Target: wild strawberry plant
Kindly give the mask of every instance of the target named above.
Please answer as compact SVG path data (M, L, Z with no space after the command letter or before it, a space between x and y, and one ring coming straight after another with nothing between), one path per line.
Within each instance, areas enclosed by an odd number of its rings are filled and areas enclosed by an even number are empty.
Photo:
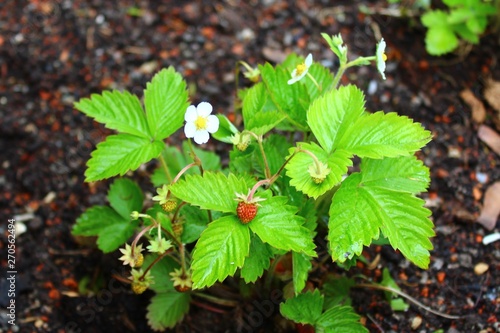
M86 181L91 182L124 175L156 158L158 167L150 177L157 194L148 201L138 185L128 178L118 178L111 184L107 197L109 204L90 207L81 215L73 229L74 235L97 236L97 246L105 253L121 251L120 260L130 268L130 276L122 277L137 294L149 289L155 291L147 315L151 327L158 330L175 326L188 311L192 297L203 297L215 302L222 302L199 292L229 278L255 286L265 275L265 287L280 285L273 278L277 264L285 257L290 258L292 266L285 303L281 305L281 313L291 320L312 325L320 331L366 332L352 308L328 290L345 295L353 282L332 281L311 292L303 292L311 270L319 264L316 240L326 235L329 249L323 250L334 262L347 268L373 242L389 244L417 266L425 269L429 263L430 238L434 235L430 214L417 194L425 191L429 183L429 169L413 155L430 141L432 135L418 123L392 112L370 112L365 109L365 95L354 85L340 86L341 77L348 68L374 62L385 80L385 41L380 41L374 55L350 60L341 36L322 35L341 62L335 74L308 55L305 59L293 54L276 66L267 63L254 68L244 63L248 71L244 74L255 84L239 92L243 125L237 127L221 114L214 115L212 105L206 102L190 105L185 80L172 68L161 70L146 87L142 104L138 97L127 92L108 91L81 99L74 107L117 132L98 145L87 164ZM217 154L194 146L209 141L210 135L230 147L228 162L223 164ZM180 146L167 146L165 140L184 126L187 140ZM360 159L359 170L352 168L355 155Z

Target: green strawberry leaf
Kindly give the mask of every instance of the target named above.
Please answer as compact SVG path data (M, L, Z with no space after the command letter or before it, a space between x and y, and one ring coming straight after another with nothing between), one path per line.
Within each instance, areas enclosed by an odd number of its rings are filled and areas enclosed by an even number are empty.
M369 332L366 327L365 327L359 322L360 316L356 314L351 306L334 306L323 313L318 319L316 323L316 328L317 332L334 333L365 333Z
M350 295L350 290L356 283L353 279L343 276L337 276L330 279L325 283L324 282L322 290L324 293L325 301L324 308L328 309L336 305L351 305L352 301Z
M409 118L405 116L400 116L395 113L389 113L378 112L359 118L347 131L338 144L339 146L352 153L361 157L379 158L384 157L393 157L407 155L418 150L431 140L431 133L423 128L419 123L415 123Z
M181 208L181 214L184 218L185 222L183 225L183 232L181 238L182 242L186 244L192 243L198 239L203 231L205 230L209 221L207 211L202 210L194 206L186 205Z
M334 78L330 70L329 70L322 65L318 63L313 63L309 69L308 73L315 79L319 86L319 88L312 80L308 79L304 80L311 102L316 99L321 95L327 92L329 87L333 82Z
M172 328L183 319L184 316L188 313L191 297L189 293L181 293L173 291L174 292L169 292L159 293L151 298L151 303L148 305L146 317L147 317L149 326L154 330L159 331L163 331L168 328Z
M279 111L269 98L264 83L259 83L248 90L243 101L242 109L242 113L244 121L245 129L253 132L258 135L263 135L278 125L285 117L283 113Z
M85 172L86 181L88 182L100 180L118 175L122 176L130 170L136 170L142 164L148 162L152 159L158 157L164 147L164 143L160 141L152 141L149 139L128 134L109 135L105 141L97 144L97 149L92 152L91 158L87 163L87 169Z
M351 158L353 154L341 149L336 150L329 154L313 142L314 143L299 143L300 148L308 151L315 155L321 163L326 164L331 171L326 177L322 183L318 184L314 181L309 172L309 168L314 164L313 158L306 153L300 152L295 155L286 166L286 175L291 177L290 184L300 191L315 199L334 187L336 185L341 182L342 176L346 174L348 166L352 166ZM292 154L298 149L294 147L288 151Z
M230 212L235 213L237 205L236 197L236 193L240 193L247 194L249 187L244 178L237 178L234 174L230 174L227 178L224 174L217 172L210 172L206 171L203 176L199 175L187 175L184 180L180 180L175 183L170 185L169 188L173 195L180 199L203 209L215 210L223 212Z
M272 250L269 245L264 243L256 236L252 234L251 240L249 256L245 260L243 267L241 270L241 276L247 284L255 282L259 277L261 277L264 271L269 268L271 259L274 255Z
M448 13L445 12L441 10L430 10L421 16L421 21L423 25L429 28L438 27L448 27Z
M390 303L391 307L394 311L408 311L409 306L404 300L404 299L391 292L385 292L385 296L388 302ZM380 285L388 287L400 291L402 290L400 288L391 276L389 271L386 267L383 270L383 277Z
M72 233L74 235L89 236L98 236L97 244L99 249L106 253L112 252L129 239L132 235L138 225L138 221L130 221L130 218L126 219L111 208L106 206L93 206L85 211L77 220L73 228Z
M307 88L302 84L294 84L290 85L287 83L291 76L290 72L281 66L279 65L275 68L268 63L263 66L259 66L261 76L271 99L275 106L282 112L288 116L288 120L292 122L300 130L304 131L308 129L308 126L306 120L306 109L309 103Z
M133 95L126 91L120 92L116 91L104 91L102 95L92 94L90 98L84 98L75 103L75 108L90 117L99 122L104 124L108 128L133 135L148 139L153 136L147 125L146 117L140 102L137 96Z
M352 84L347 86L343 86L338 89L324 95L313 102L307 112L307 121L313 133L323 149L327 152L331 152L335 148L345 148L339 144L345 134L355 121L362 116L365 111L364 104L364 93Z
M225 115L221 114L217 114L216 116L219 120L219 129L214 133L212 133L212 137L219 141L230 144L232 144L231 138L235 135L234 134L238 133L238 129L233 125Z
M129 179L116 179L110 187L108 193L107 198L112 208L125 219L130 219L130 214L134 211L141 212L143 203L144 196L140 187L133 181Z
M428 238L434 236L433 225L429 219L430 211L423 207L424 201L405 191L398 190L401 183L401 173L394 175L396 181L392 180L388 174L387 184L383 184L382 178L374 179L373 173L367 171L368 183L364 183L363 172L351 175L345 180L335 194L330 209L329 233L328 238L333 259L342 263L348 258L361 254L363 245L367 246L371 244L372 239L378 239L381 230L395 249L399 249L404 256L421 268L427 268L429 261L429 251L433 247ZM368 166L378 167L376 161L369 161ZM421 177L419 168L417 166L415 178ZM412 179L414 175L408 174L407 178ZM414 185L414 190L419 187ZM413 161L414 166L418 164ZM382 159L381 164L385 164Z
M318 289L315 289L314 292L309 291L305 293L299 294L292 298L287 299L285 302L280 304L280 311L283 316L297 323L315 325L322 315L323 304L324 300Z
M312 267L311 257L302 253L292 252L293 275L292 273L294 290L296 295L300 294L305 287L309 274L309 272Z
M153 277L154 284L153 282L148 288L158 293L169 292L175 292L174 286L169 274L181 266L171 257L167 256L152 266L151 270L151 274ZM149 254L144 257L143 267L147 267L152 264L157 257L157 255Z
M248 224L251 230L259 236L262 241L276 248L289 251L292 250L298 252L304 253L310 256L317 256L314 250L315 246L311 236L311 231L303 226L304 219L296 214L297 208L286 204L288 199L285 197L272 197L261 202L256 217Z
M169 67L168 69L164 69L157 73L147 85L144 91L144 102L147 115L147 122L154 139L160 141L166 138L175 132L183 125L185 113L189 105L188 100L188 93L186 89L186 83L180 74L175 71L173 67Z
M245 258L249 255L250 245L250 235L248 227L242 224L235 215L228 215L210 223L202 233L193 251L193 259L191 267L192 271L193 289L199 289L213 285L217 281L222 281L228 276L233 276L237 268L241 268L245 262Z
M451 26L436 26L434 27L430 27L426 34L425 39L426 49L429 54L437 56L445 54L451 52L458 47L458 39L453 30Z

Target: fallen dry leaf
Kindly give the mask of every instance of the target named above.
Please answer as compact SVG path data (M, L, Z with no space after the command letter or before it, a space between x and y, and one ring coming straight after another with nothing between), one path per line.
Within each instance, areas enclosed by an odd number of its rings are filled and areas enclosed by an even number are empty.
M495 152L499 155L500 155L500 135L495 131L489 127L484 125L481 125L478 130L478 137L484 142Z
M486 85L484 92L484 97L490 106L498 112L499 112L499 118L500 116L500 81L495 81L491 78L487 80Z
M468 104L471 109L472 113L472 118L474 122L479 123L483 123L486 117L486 111L484 106L482 102L477 98L475 96L470 89L466 89L460 92L460 96L466 104Z
M491 230L495 227L497 219L500 214L500 181L498 181L489 186L485 193L484 197L483 208L477 222L483 225L486 229Z
M263 47L262 52L265 58L273 62L279 63L283 62L286 58L288 56L284 52L279 49L275 49L268 47Z

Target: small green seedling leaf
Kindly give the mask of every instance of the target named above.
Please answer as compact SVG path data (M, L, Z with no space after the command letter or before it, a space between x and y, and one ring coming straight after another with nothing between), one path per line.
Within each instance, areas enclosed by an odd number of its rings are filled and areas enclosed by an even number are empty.
M404 300L403 298L399 297L393 293L389 292L385 292L386 299L390 303L391 307L394 311L404 311L408 310L409 306ZM397 284L391 276L389 271L386 267L383 270L383 276L382 280L380 284L383 286L389 287L396 290L401 291L400 287Z
M156 294L151 300L151 302L147 308L147 315L148 323L152 329L159 331L163 331L168 328L173 328L176 324L182 320L184 316L188 313L191 297L189 293L181 293L173 291L174 292L165 292Z
M221 114L217 114L216 116L219 120L219 129L214 133L212 133L212 135L216 140L230 144L232 143L231 139L237 132L238 134L238 129L233 125L225 115Z

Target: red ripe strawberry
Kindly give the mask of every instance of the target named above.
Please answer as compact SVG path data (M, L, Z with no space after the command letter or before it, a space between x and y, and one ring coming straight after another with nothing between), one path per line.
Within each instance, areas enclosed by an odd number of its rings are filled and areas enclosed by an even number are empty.
M243 224L247 224L255 218L258 209L257 204L240 201L237 206L237 215L240 220Z

